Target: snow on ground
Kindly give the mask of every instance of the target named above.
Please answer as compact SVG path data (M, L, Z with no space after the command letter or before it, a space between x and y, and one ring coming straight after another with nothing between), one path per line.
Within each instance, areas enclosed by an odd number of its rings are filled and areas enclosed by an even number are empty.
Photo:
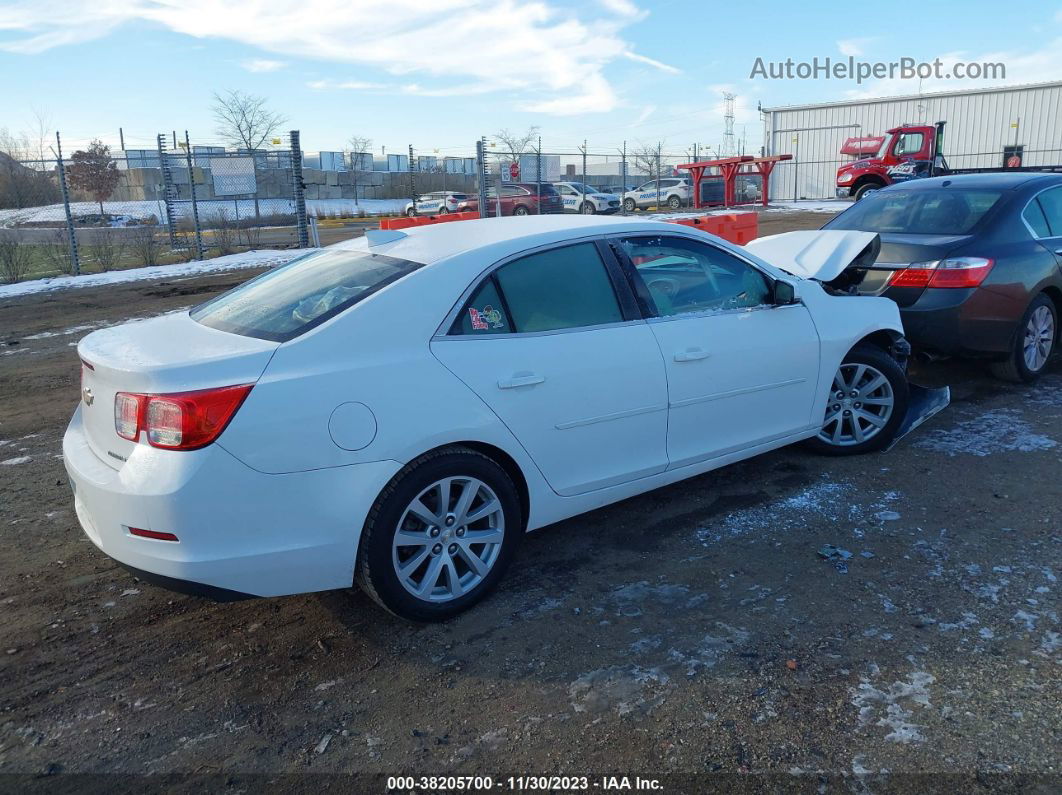
M168 265L152 266L76 276L65 276L0 285L0 299L65 289L104 286L145 280L165 278L171 279L197 276L209 273L281 265L313 249L289 249L285 250L263 250L243 252L207 260Z
M763 211L770 212L789 212L796 211L822 213L838 213L848 208L852 204L852 200L838 199L827 199L823 200L813 200L781 201L773 202Z
M402 213L408 200L404 199L333 199L317 200L307 199L306 206L308 215L324 218L332 214L377 216ZM33 208L0 210L0 226L9 227L18 224L56 222L65 223L65 211L62 203ZM254 200L232 200L210 199L197 201L200 218L205 221L219 217L223 213L231 221L253 217L255 213ZM165 204L161 201L104 201L104 212L130 221L153 217L158 220L165 219ZM259 212L263 215L294 214L294 204L291 199L259 199ZM99 205L94 202L72 202L70 211L74 217L99 214ZM179 202L176 209L178 217L190 217L192 210L190 202Z
M851 202L844 200L822 200L820 201L804 201L774 202L765 208L759 205L747 205L728 208L717 208L671 212L661 212L646 214L645 218L656 220L665 220L700 217L707 215L722 215L749 212L797 212L838 213L850 206Z

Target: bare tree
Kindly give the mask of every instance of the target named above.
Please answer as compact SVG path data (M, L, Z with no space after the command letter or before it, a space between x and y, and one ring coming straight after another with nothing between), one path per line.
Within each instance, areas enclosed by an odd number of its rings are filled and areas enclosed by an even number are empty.
M532 151L532 143L538 137L540 128L532 124L524 133L513 132L505 127L493 135L502 145L504 152L509 154L513 161L519 161L519 156Z
M100 226L105 225L105 215L103 203L114 191L118 184L121 174L115 161L111 156L109 146L94 138L87 150L79 150L73 153L67 171L71 186L89 192L98 203L100 210Z
M661 145L639 144L631 150L631 158L637 171L644 173L648 179L656 179L662 175L663 168L661 154Z
M215 93L211 110L215 120L217 134L231 144L253 151L262 145L265 141L276 133L287 120L284 116L268 109L266 98L236 90L229 90L223 93Z
M347 140L351 150L351 164L353 191L355 204L359 203L358 188L362 173L371 169L372 148L373 143L370 138L354 134ZM367 154L370 161L370 168L366 170L364 160Z

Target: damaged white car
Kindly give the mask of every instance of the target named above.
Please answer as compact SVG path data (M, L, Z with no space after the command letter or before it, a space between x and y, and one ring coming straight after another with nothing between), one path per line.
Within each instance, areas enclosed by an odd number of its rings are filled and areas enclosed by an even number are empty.
M931 410L910 413L911 393L903 370L908 352L895 303L882 298L844 295L843 272L871 252L877 237L858 232L823 232L737 247L689 227L631 219L553 216L489 219L374 233L321 250L256 278L194 309L91 333L77 347L83 363L82 400L64 437L64 455L82 528L102 551L149 579L222 598L279 595L361 585L373 599L400 616L427 621L452 616L482 599L502 577L524 532L804 439L826 453L878 450Z

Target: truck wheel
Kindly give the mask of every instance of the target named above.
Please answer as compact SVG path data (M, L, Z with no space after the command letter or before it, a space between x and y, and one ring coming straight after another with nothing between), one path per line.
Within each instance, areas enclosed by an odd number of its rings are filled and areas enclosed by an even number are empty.
M623 200L623 205L626 212L634 212L636 208L635 200L628 198Z
M1019 383L1031 383L1038 379L1046 367L1058 337L1057 313L1053 303L1047 296L1040 294L1031 302L1018 326L1010 355L1004 361L993 363L990 367L993 374L1002 379Z
M467 448L455 446L428 453L408 464L386 487L371 510L363 530L356 569L358 584L373 600L397 616L414 621L440 621L455 616L484 598L498 583L512 559L523 535L519 495L507 472L493 460Z
M876 183L866 183L857 188L854 194L854 199L857 201L863 198L867 195L880 189L882 187Z
M877 451L887 446L893 439L907 412L909 393L907 380L902 368L887 352L873 345L862 344L853 348L845 358L834 377L825 409L824 420L818 435L808 441L808 446L820 453L839 456Z

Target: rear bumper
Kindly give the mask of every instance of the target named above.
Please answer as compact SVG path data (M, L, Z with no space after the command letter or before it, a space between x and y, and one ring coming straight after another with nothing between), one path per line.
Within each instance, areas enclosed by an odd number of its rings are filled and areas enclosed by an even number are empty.
M198 451L166 451L139 444L119 470L102 461L90 447L77 409L63 439L64 461L74 493L75 510L84 532L99 549L123 565L159 579L176 590L194 590L214 597L275 596L351 586L356 552L362 526L375 497L400 466L397 462L378 462L272 476L252 470L216 444ZM130 527L176 534L178 542L132 536Z
M899 308L905 335L916 349L938 354L977 357L992 357L1005 356L1011 350L1014 332L1025 308L1021 304L998 294L980 288L964 289L931 289L925 289L915 304Z

